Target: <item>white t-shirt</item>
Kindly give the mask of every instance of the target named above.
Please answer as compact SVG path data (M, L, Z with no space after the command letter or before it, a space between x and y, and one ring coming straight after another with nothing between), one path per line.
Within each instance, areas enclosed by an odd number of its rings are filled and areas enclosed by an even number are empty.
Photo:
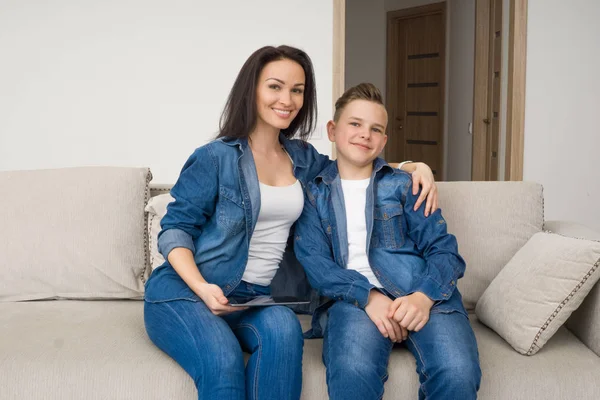
M242 279L247 282L265 286L270 284L276 273L283 256L289 235L290 228L302 213L304 202L303 189L297 180L294 184L287 186L270 186L259 182L260 188L261 206L258 217L257 223L249 244L249 258Z
M357 271L367 278L371 284L379 288L383 287L374 274L369 263L366 251L367 234L365 209L366 205L366 192L371 179L357 180L342 180L341 181L344 196L347 226L348 248L348 259L347 268Z

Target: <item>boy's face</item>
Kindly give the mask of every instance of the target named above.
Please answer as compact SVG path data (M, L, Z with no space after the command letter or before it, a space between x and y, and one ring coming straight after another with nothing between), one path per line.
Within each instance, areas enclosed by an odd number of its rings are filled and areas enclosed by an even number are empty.
M366 100L353 100L343 110L337 122L329 121L327 127L329 140L335 142L338 160L349 163L356 167L363 167L371 164L374 159L381 153L387 141L386 129L388 118L386 110L382 105Z

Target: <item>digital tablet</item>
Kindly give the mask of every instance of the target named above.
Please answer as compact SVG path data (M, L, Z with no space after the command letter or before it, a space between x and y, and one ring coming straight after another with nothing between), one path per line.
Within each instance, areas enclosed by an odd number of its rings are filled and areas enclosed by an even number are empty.
M307 300L302 300L294 297L286 296L258 296L248 301L244 302L237 299L230 299L230 306L235 307L259 307L279 305L295 305L308 304L311 302Z

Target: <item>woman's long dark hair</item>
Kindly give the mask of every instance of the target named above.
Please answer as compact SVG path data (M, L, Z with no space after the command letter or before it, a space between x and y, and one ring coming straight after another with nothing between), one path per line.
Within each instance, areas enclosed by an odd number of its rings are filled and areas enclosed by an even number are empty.
M286 59L296 62L303 68L305 76L304 99L302 107L288 128L281 131L287 139L296 136L303 140L307 140L315 127L317 119L316 87L312 62L307 54L302 50L292 47L283 45L278 47L266 46L255 51L246 61L240 71L230 92L220 120L220 132L217 137L240 138L247 138L256 125L257 119L256 89L259 76L265 66L271 62Z

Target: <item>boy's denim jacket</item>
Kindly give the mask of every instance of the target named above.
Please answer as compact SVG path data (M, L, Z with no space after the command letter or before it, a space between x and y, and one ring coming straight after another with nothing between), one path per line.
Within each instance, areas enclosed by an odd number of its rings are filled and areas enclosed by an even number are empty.
M170 193L175 200L168 205L166 214L161 221L162 229L158 238L158 249L166 259L171 250L178 247L189 248L202 275L209 282L220 286L226 296L233 291L240 282L247 263L250 239L256 224L260 207L259 183L253 158L246 139L217 139L195 150L185 164L176 183ZM146 301L157 302L181 299L199 301L197 297L167 261L153 272L146 285ZM331 160L320 154L310 144L297 140L289 140L280 134L280 141L293 161L293 173L303 186L317 175Z
M386 291L394 297L399 297L420 291L435 301L431 313L457 311L467 315L455 282L464 275L465 263L458 251L456 238L447 232L446 222L438 209L428 217L424 217L424 203L417 212L412 209L419 195L412 195L412 180L409 174L391 167L383 160L379 158L374 161L374 169L367 191L365 215L367 227L367 252L369 263L375 275ZM374 287L361 273L346 268L348 260L348 245L344 199L337 163L331 163L312 181L307 184L304 210L296 225L294 247L296 256L306 271L310 284L322 295L336 301L345 301L364 309L367 303L370 291ZM326 308L333 303L330 301L318 309L314 316L312 330L307 337L322 337L327 315Z

